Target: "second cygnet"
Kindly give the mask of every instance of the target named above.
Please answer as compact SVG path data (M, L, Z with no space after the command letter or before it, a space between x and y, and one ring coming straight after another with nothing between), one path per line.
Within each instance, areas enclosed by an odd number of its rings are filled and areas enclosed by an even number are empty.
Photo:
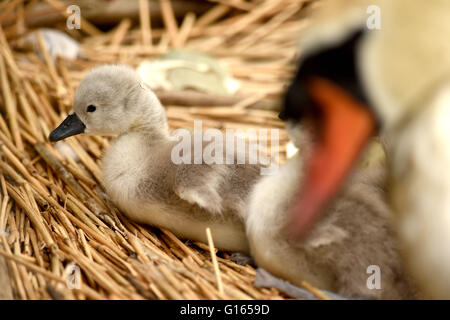
M309 234L304 240L292 240L286 231L289 220L288 211L298 193L298 185L304 175L303 162L308 156L312 144L310 131L297 123L288 122L287 127L294 144L300 149L297 155L280 168L277 174L265 177L258 182L251 193L246 225L247 235L249 239L251 253L257 265L276 276L299 286L305 281L321 289L333 292L345 297L387 299L395 299L416 298L415 290L401 268L396 241L390 226L391 213L384 199L385 174L383 165L373 165L367 168L361 168L356 171L343 190ZM375 277L379 276L379 284Z

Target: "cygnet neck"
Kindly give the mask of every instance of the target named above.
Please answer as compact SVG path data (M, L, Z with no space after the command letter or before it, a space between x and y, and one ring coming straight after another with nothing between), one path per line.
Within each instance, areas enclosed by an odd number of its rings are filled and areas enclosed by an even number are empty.
M154 93L147 88L143 88L144 92L140 92L138 99L133 102L142 106L141 113L140 115L128 130L120 135L121 136L125 134L133 133L144 136L151 141L169 141L170 139L169 129L164 107L163 107Z

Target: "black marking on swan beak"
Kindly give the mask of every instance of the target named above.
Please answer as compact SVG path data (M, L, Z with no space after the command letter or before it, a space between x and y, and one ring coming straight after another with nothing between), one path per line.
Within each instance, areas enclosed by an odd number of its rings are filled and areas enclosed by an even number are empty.
M55 142L66 138L75 135L79 134L84 132L86 127L79 117L78 117L76 113L73 113L66 118L59 126L50 133L49 138L50 141Z
M360 41L365 35L364 29L359 29L349 34L345 40L337 44L327 47L322 48L322 50L315 52L302 58L296 75L285 94L284 101L281 112L279 116L281 120L296 119L300 119L306 116L320 117L320 112L315 104L315 102L310 96L307 87L308 82L313 77L318 77L330 80L344 89L363 105L370 108L370 105L362 84L357 63L357 57Z

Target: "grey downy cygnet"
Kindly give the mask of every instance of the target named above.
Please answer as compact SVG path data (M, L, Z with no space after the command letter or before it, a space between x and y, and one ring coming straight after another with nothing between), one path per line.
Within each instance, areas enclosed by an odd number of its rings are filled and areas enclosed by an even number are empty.
M127 216L138 222L169 229L179 237L206 242L205 228L210 227L212 232L215 244L218 248L248 253L248 246L243 223L243 213L250 189L260 175L260 166L256 164L211 164L175 164L171 159L172 149L179 141L170 135L164 108L154 93L144 85L140 77L132 68L121 65L104 65L92 69L81 82L75 93L73 109L63 123L50 134L50 141L57 141L82 132L91 135L118 135L104 155L102 161L103 183L109 197ZM233 157L238 157L240 150L236 150ZM191 156L195 153L190 144Z

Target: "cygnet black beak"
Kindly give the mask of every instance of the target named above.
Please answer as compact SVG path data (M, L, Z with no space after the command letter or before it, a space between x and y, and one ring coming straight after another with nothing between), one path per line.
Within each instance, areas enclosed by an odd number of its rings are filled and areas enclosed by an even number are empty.
M50 133L49 138L50 141L55 142L66 138L75 135L79 134L84 132L86 127L79 117L78 117L76 113L73 113L66 118L59 126Z

